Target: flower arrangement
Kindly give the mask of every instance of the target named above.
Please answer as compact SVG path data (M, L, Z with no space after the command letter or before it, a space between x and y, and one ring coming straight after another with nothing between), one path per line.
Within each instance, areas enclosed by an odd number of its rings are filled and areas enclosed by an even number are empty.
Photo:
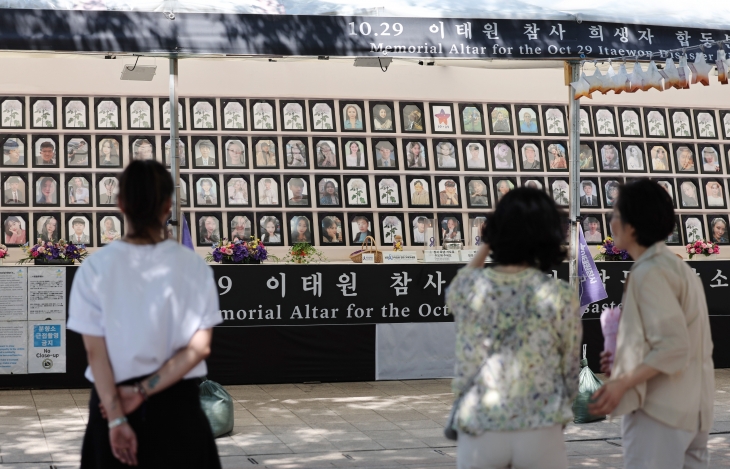
M259 263L271 257L268 253L266 247L261 240L251 235L251 240L248 242L238 240L230 241L224 238L212 245L213 249L206 257L206 261L220 263L233 263L248 264Z
M598 248L598 254L594 258L594 260L605 261L616 261L629 260L629 255L627 251L618 249L615 245L611 237L608 237L603 240L603 242Z
M7 257L8 253L8 249L6 245L0 244L0 259Z
M308 264L312 262L322 262L327 260L323 253L315 248L310 244L306 242L298 242L291 247L290 251L284 259L288 263Z
M686 251L688 254L690 259L692 259L694 255L700 255L709 256L713 254L719 254L719 246L716 244L709 241L699 239L686 245Z
M80 264L89 254L84 245L77 245L66 241L62 239L55 242L44 242L39 238L36 244L32 246L26 244L21 247L26 256L18 261L19 264L35 261L37 263L65 263L72 264L78 261Z

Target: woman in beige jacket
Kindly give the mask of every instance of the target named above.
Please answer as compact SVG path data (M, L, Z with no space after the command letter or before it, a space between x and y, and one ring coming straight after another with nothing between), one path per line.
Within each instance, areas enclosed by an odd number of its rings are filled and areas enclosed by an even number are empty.
M684 261L669 251L663 241L673 232L675 220L672 201L666 191L654 182L645 179L621 187L611 222L616 247L627 250L635 261L625 288L615 359L611 367L610 352L603 352L601 362L602 370L612 378L593 395L595 402L590 409L593 414L624 415L622 426L624 461L625 468L659 469L708 468L707 441L713 418L714 373L710 328L704 289L698 277Z

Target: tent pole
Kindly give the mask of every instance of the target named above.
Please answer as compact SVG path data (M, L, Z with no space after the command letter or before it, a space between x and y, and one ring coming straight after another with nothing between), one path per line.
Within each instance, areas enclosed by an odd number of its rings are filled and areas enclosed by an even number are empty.
M182 224L178 225L178 221L181 217L180 200L180 156L178 152L179 148L178 105L178 93L177 89L178 79L178 57L171 57L169 60L170 71L169 76L170 130L170 163L171 174L174 184L174 191L172 197L171 223L173 236L179 243L182 239Z
M577 221L580 214L579 196L580 178L580 101L574 98L572 87L568 86L569 96L569 159L569 184L570 188L569 205L570 237L569 251L570 255L569 264L569 276L571 286L577 290L579 283L577 276L577 271L578 227ZM576 61L568 61L570 76L570 82L578 82L580 71L580 63Z

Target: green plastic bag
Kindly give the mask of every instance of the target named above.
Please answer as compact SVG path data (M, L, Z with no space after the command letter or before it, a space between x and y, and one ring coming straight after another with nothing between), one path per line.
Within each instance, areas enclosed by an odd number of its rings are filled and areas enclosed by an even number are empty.
M584 343L583 348L583 358L580 363L581 369L579 376L579 394L573 403L572 408L574 415L574 424L588 423L603 420L607 417L604 415L594 415L589 412L588 407L592 394L601 387L603 383L598 379L588 366L588 362L586 358L586 346Z
M234 422L234 409L233 400L229 393L218 383L204 378L204 381L199 385L200 393L201 406L211 426L212 431L215 438L226 434L233 430Z

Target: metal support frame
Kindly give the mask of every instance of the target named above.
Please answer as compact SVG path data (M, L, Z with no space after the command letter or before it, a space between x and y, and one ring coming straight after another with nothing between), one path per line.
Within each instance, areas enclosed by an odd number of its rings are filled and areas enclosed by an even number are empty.
M178 76L178 57L171 57L169 60L169 76L170 130L170 148L171 162L170 166L171 174L175 188L172 197L171 221L173 237L180 243L182 239L182 225L177 222L181 220L180 193L180 167L179 142L178 111L178 96L177 92Z
M580 215L580 132L580 101L574 98L572 87L568 86L569 98L569 168L569 185L570 189L569 206L570 239L569 250L569 277L571 286L577 290L579 283L577 277L577 253L579 232L577 221ZM580 75L580 62L576 61L568 62L570 77L570 82L578 82Z

